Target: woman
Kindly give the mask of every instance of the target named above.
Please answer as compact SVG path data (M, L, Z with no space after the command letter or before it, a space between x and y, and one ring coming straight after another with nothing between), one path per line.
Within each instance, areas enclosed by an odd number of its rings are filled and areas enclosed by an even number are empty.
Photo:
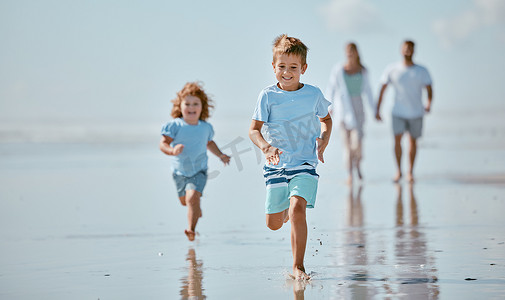
M345 64L335 66L332 70L330 77L327 93L328 98L332 101L333 105L332 109L334 117L341 126L344 144L344 158L348 171L348 176L347 183L352 185L353 177L353 171L356 170L357 175L360 180L363 178L360 167L360 163L362 158L362 139L364 135L363 128L365 118L362 95L366 96L375 116L375 108L367 71L365 67L361 64L358 50L355 43L350 43L346 45L346 52L347 60Z

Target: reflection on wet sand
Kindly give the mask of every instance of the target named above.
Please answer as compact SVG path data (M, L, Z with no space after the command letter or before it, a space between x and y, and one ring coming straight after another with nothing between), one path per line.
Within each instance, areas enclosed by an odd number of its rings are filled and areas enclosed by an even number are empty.
M358 299L367 299L369 294L374 294L374 286L363 282L369 280L369 276L368 265L369 267L367 248L367 235L364 229L364 210L361 197L363 189L361 184L356 187L350 186L347 202L348 202L348 209L347 224L348 228L345 235L345 253L344 251L345 262L349 267L350 274L348 278L351 282L346 292L345 298Z
M406 223L404 214L405 210L402 192L402 185L396 184L397 193L396 212L396 222L395 253L398 281L397 293L408 295L417 299L438 299L439 289L437 282L437 277L433 274L436 270L433 257L428 258L427 253L427 241L425 233L418 227L419 223L419 219L417 203L414 193L414 184L408 184L409 200L409 205L408 214L409 222Z
M308 283L306 282L300 281L296 281L296 279L293 283L293 286L294 300L304 300L304 297L305 289Z
M396 184L396 192L393 210L395 209L393 230L387 229L385 234L391 234L393 239L392 247L381 244L383 238L380 229L367 230L365 223L365 209L362 197L363 186L349 188L346 224L347 228L344 233L343 261L342 262L346 269L345 278L347 282L344 289L339 289L340 297L347 299L370 299L380 295L386 297L405 296L409 299L438 299L439 289L437 281L434 257L428 255L428 245L426 235L419 223L418 203L414 194L414 184L408 184L408 200L404 202L401 184ZM370 200L379 201L379 197Z
M189 247L186 259L189 263L188 270L188 276L181 278L181 292L180 290L181 299L206 299L206 296L203 294L204 290L202 286L203 276L203 263L201 260L197 260L195 250Z

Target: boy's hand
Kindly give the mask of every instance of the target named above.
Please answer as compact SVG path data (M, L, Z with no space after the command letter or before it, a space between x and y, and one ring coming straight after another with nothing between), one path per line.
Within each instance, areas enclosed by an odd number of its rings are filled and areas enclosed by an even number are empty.
M267 162L272 165L278 165L280 159L279 155L283 153L277 148L272 146L270 146L265 150L263 151L265 155L266 159Z
M222 162L226 165L228 165L230 161L230 156L229 156L225 154L221 154L223 155L219 155L221 156L219 157Z
M176 144L178 145L174 146L172 152L173 150L172 155L176 156L180 154L183 150L184 146L183 144Z
M328 144L328 141L325 140L320 138L316 138L317 148L317 155L319 160L323 163L324 163L324 159L323 154Z

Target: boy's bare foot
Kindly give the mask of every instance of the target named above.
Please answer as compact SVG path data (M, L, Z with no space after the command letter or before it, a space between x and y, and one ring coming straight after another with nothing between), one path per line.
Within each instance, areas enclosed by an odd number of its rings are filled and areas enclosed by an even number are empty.
M187 236L187 237L189 241L194 241L196 233L194 231L186 229L185 231L184 231Z
M396 176L393 178L393 182L398 183L400 180L402 176L401 172L398 172Z
M305 273L305 271L304 267L294 267L293 270L293 274L292 276L294 280L303 281L307 281L311 279L309 275Z

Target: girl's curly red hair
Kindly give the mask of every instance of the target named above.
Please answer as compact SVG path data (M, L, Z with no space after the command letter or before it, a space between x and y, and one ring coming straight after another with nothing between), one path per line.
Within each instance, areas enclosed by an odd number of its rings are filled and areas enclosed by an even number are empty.
M189 95L197 97L201 100L202 106L202 111L199 119L205 121L210 117L210 109L214 108L213 101L205 92L203 89L203 84L199 82L188 82L177 94L176 98L172 100L173 106L171 114L173 118L182 118L181 106L181 102Z

